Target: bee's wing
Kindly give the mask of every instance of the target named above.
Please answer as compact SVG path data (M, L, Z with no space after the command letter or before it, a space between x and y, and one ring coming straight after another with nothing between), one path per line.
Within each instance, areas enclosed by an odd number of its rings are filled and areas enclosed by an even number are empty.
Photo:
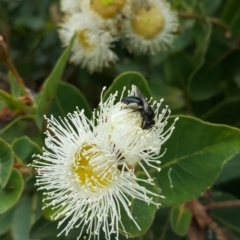
M149 106L149 105L147 101L146 100L146 99L139 89L137 87L136 91L137 95L141 100L143 104L144 111L146 111L147 113Z

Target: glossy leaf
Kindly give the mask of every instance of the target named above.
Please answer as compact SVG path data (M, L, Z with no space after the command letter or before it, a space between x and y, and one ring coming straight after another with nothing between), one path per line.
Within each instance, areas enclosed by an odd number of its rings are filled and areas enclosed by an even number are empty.
M177 235L182 236L186 235L190 225L192 217L192 214L190 210L185 208L182 206L178 207L173 207L171 210L170 217L171 225L173 230Z
M144 77L140 74L136 72L125 72L117 77L105 92L104 91L103 101L104 101L110 96L111 92L113 95L117 90L119 94L118 95L117 102L119 99L124 87L129 90L129 88L130 90L132 85L136 85L147 99L151 97L151 95L147 82Z
M91 109L85 97L77 88L72 85L65 83L61 82L58 87L57 90L56 94L53 99L51 106L48 112L47 116L52 115L56 117L66 117L67 114L76 111L77 106L79 110L84 109L85 113L85 114L89 119L91 116ZM67 98L66 97L66 96L71 96Z
M15 140L12 144L12 148L15 154L20 161L25 163L26 164L32 162L32 158L33 154L39 154L42 152L39 146L28 137L26 135Z
M167 148L165 155L160 160L162 161L160 173L153 170L151 170L152 174L156 179L158 185L162 191L161 194L167 198L161 200L162 206L176 206L191 200L199 196L204 191L213 184L220 172L224 163L240 152L240 147L239 143L240 135L240 131L237 129L222 125L211 124L189 117L180 116L172 135L163 146L163 149Z
M240 177L240 170L239 172L240 166L240 154L239 154L235 156L229 161L225 164L215 184L220 184L234 179Z
M124 214L122 214L122 220L126 230L130 235L130 236L135 237L145 234L150 227L152 223L157 209L156 206L152 205L153 204L149 205L148 204L138 200L134 200L131 207L131 212L133 216L135 221L136 221L140 228L141 229L138 229L132 220Z
M0 200L1 198L0 205L0 214L1 214L7 211L17 203L22 193L24 185L23 178L21 174L18 170L14 169L13 169L8 182L5 188L4 189L0 189Z
M20 117L14 120L4 128L0 130L0 136L5 140L8 142L12 142L13 141L20 136L28 135L27 136L33 141L37 143L38 144L42 144L41 134L36 125L34 116L23 116L25 117Z
M42 91L37 102L37 113L36 120L37 124L40 129L42 128L43 120L43 116L48 112L52 102L55 94L57 90L58 85L60 81L64 70L68 60L72 46L73 42L75 38L73 37L67 48L65 50L55 66L55 67L50 75L46 80L44 83Z
M0 176L0 187L3 188L5 187L9 179L11 173L14 160L14 157L13 152L10 146L2 139L0 139Z
M136 199L132 199L130 209L130 211L139 228L136 225L128 216L126 212L122 206L121 211L121 219L126 231L129 235L127 236L136 237L140 236L146 233L152 224L153 221L156 213L157 209L156 205L152 204L149 204L142 201ZM145 187L149 190L153 192L157 191L155 187L156 186L150 186L146 184L141 183L141 185ZM153 197L153 202L158 202L158 197ZM140 178L144 178L145 176L140 173L138 176ZM125 237L124 232L123 233L120 229L120 233L124 235Z

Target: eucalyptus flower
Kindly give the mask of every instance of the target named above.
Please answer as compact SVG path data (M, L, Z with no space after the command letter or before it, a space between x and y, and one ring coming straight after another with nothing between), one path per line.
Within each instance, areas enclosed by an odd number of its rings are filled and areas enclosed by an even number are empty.
M61 0L60 3L61 11L66 12L64 13L69 13L69 14L81 11L81 7L82 3L84 0Z
M122 23L122 37L124 40L129 51L138 54L153 54L159 51L164 50L171 44L174 38L174 33L178 27L178 23L177 16L176 12L172 10L170 4L165 0L148 0L144 1L140 1L137 3L132 5L132 16L124 19Z
M104 27L103 22L92 19L90 14L86 13L79 12L73 14L66 17L64 22L61 25L59 31L60 38L64 47L68 46L74 34L76 34L76 38L73 44L72 50L72 54L70 58L70 61L76 64L80 64L83 68L85 67L91 72L97 71L101 71L105 67L109 67L110 65L118 60L117 56L110 48L115 40L114 36L108 31Z
M141 129L142 117L138 110L132 110L138 106L129 106L121 101L115 102L119 97L117 92L104 101L102 95L98 110L93 111L93 116L91 120L86 117L83 110L76 110L73 114L69 113L64 119L51 117L46 119L47 125L45 144L42 155L37 155L32 165L38 172L36 185L44 192L45 207L50 207L56 210L51 219L59 219L59 227L65 222L63 229L59 234L65 232L66 236L72 228L79 228L79 234L78 239L99 239L100 230L104 231L106 240L110 240L112 233L119 239L119 231L129 237L121 217L122 211L125 211L130 220L140 229L137 221L130 212L132 199L137 199L148 204L161 205L153 200L157 197L163 197L157 192L150 191L145 185L153 185L154 181L150 176L148 169L153 167L160 171L159 162L161 145L169 138L174 128L174 124L164 131L170 111L166 108L160 111L161 102L155 102L150 106L155 107L155 125L149 129ZM143 169L147 177L141 178L137 175L135 167L139 165ZM128 96L136 95L136 87L133 86ZM120 101L126 91L124 89L120 96Z
M88 11L93 13L103 20L115 20L122 14L124 15L128 13L130 9L131 1L132 0L84 0L83 4L83 8Z

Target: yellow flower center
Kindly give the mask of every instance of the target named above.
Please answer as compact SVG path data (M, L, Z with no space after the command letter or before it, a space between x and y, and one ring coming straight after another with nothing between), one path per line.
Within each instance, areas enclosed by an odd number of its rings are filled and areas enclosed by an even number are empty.
M161 33L164 27L165 23L164 17L161 12L156 6L152 5L147 8L141 8L136 11L132 20L132 27L136 34L140 35L141 36L146 39L152 39L158 35L160 33Z
M77 35L78 37L78 41L81 46L85 49L89 51L91 51L95 46L89 42L89 41L86 30L80 30L82 31L78 31Z
M113 0L99 0L101 5L104 6L109 6L113 4Z
M91 7L93 11L94 11L104 19L110 19L116 17L117 14L119 13L126 3L126 0L91 0Z
M113 179L116 174L116 171L114 171L114 167L107 167L103 170L101 166L97 166L91 162L91 159L98 157L100 153L98 152L92 152L94 145L88 145L86 144L82 146L82 147L75 155L75 163L72 168L73 172L75 173L79 180L81 185L85 187L87 189L92 192L97 192L108 186L112 183Z

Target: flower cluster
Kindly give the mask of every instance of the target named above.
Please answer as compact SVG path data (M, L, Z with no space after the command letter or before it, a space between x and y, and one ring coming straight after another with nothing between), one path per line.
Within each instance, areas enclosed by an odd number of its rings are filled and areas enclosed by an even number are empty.
M48 123L45 142L47 148L43 150L43 155L38 155L32 166L38 171L37 184L44 193L45 207L50 207L56 210L52 218L57 219L61 218L59 226L65 223L62 231L67 235L72 228L80 227L78 240L85 233L85 239L99 239L100 230L104 231L106 240L111 239L111 234L115 234L118 240L119 230L129 237L121 218L122 208L139 229L139 225L132 215L130 209L132 199L137 199L158 206L159 202L153 201L154 197L163 197L158 194L149 190L141 184L155 184L147 169L150 167L160 171L159 162L161 146L171 135L175 122L163 133L170 111L167 107L160 111L161 102L153 102L151 106L155 109L155 125L148 129L142 129L142 116L140 111L136 111L136 104L128 105L122 101L115 103L118 93L114 93L105 101L101 98L99 109L94 111L92 120L87 119L83 110L77 110L63 119L58 120L53 117L46 119ZM143 179L136 175L136 166L140 166L147 176ZM133 85L131 91L128 92L128 96L137 96L137 88ZM125 89L119 98L122 99Z
M117 55L112 50L115 42L121 39L128 50L135 54L153 54L158 51L165 50L172 41L174 37L174 33L178 25L176 14L171 8L170 4L164 0L61 0L61 9L64 13L64 20L60 26L59 34L64 46L68 45L73 35L77 35L72 51L71 61L82 66L87 68L91 72L100 70L104 67L108 67L110 64L115 63L118 59Z

